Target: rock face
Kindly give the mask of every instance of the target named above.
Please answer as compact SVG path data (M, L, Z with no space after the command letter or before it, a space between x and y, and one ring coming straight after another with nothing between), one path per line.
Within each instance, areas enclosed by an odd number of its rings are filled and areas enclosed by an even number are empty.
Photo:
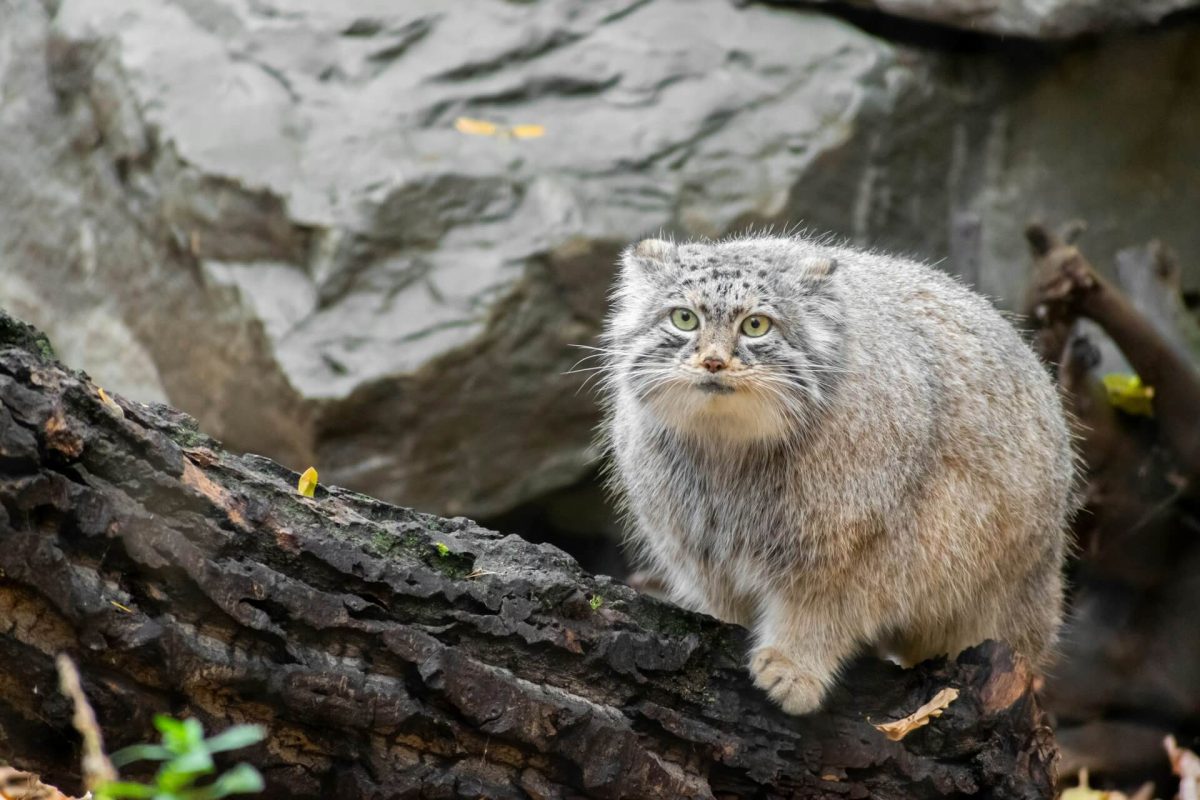
M218 0L0 0L0 303L45 328L63 357L127 396L172 401L233 448L268 454L296 468L317 464L324 480L443 514L498 515L589 475L595 407L580 375L564 375L597 332L614 259L622 244L643 235L716 236L750 225L808 226L942 262L1011 306L1023 291L1027 261L1019 231L1029 217L1085 216L1094 223L1087 245L1097 259L1153 234L1171 244L1185 264L1199 264L1200 33L1183 26L1060 54L1007 48L973 55L898 47L814 10L712 3L699 15L686 0L573 0L553 3Z
M1055 40L1155 24L1172 14L1200 6L1197 0L849 0L849 2L892 15L989 34Z

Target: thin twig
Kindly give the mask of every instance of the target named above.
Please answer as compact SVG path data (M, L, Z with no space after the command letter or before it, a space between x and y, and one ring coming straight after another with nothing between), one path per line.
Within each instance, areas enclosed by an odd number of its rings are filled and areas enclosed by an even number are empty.
M72 701L74 706L73 724L83 740L82 772L85 788L92 792L100 785L117 779L116 770L104 751L103 740L94 712L83 691L78 670L70 658L61 653L56 660L62 693Z

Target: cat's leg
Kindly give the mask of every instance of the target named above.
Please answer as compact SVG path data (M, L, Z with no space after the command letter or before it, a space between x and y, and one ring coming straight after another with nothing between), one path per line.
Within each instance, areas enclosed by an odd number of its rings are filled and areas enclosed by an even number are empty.
M981 587L974 594L978 601L973 605L962 604L962 613L951 615L944 612L926 617L940 620L936 624L916 622L898 632L890 644L905 666L913 666L927 659L942 656L953 658L963 650L989 639L1003 640L1037 666L1050 660L1061 620L1062 577L1052 561L1048 568L1005 583L992 593ZM1046 602L1047 597L1055 598L1055 602Z
M749 669L755 683L789 714L805 714L818 709L844 661L855 654L861 647L864 637L861 625L847 615L843 605L797 603L782 595L764 598L754 632L756 644L750 655Z
M643 537L651 544L647 549L652 572L660 578L667 596L673 603L689 610L722 618L704 579L704 573L693 559L669 537L664 534L658 533L652 536Z

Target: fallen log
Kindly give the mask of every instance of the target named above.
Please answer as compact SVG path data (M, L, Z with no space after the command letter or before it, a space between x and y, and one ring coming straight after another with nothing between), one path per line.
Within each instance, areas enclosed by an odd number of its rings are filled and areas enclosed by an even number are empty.
M296 493L297 474L261 457L227 453L181 412L120 399L53 361L43 338L0 313L0 759L69 790L78 788L79 756L68 703L55 691L54 656L67 651L76 662L110 747L152 739L151 715L196 716L212 731L236 722L262 723L268 740L236 755L261 769L271 798L463 797L512 798L1048 798L1053 793L1055 748L1025 664L996 642L908 670L868 658L851 665L823 712L802 718L782 714L748 683L745 630L662 603L602 576L591 576L557 548L400 508L340 488L320 486L312 499ZM874 725L904 718L949 686L959 691L940 716L893 742Z

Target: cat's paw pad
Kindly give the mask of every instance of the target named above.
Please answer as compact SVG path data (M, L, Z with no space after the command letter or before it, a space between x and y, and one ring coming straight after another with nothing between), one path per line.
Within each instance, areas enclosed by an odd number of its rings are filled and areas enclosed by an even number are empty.
M755 685L764 691L789 714L802 715L818 710L824 694L824 688L816 676L803 670L791 659L776 648L767 646L757 649L752 653L749 666Z

